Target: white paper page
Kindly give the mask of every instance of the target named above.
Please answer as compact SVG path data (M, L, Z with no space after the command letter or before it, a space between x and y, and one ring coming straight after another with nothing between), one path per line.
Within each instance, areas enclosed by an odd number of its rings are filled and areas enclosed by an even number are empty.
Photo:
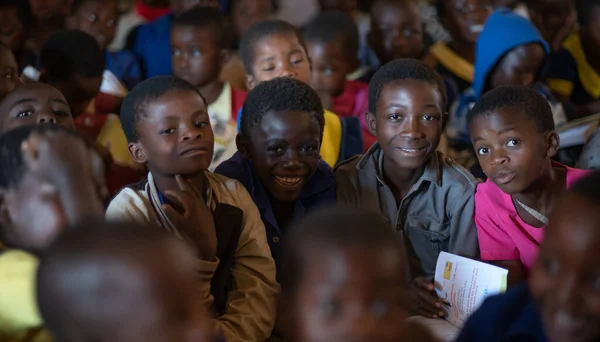
M444 304L443 308L446 314L446 320L451 323L459 327L462 327L467 318L476 310L487 297L493 295L501 293L506 290L506 286L508 271L499 267L444 252L441 252L438 258L435 275L435 287L438 295Z

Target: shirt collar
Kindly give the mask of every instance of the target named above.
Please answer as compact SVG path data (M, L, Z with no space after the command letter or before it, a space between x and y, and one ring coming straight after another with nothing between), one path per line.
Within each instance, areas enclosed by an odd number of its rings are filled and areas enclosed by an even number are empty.
M384 184L383 169L383 164L384 154L378 142L376 142L359 161L357 165L357 169L372 173L374 173L380 182ZM423 173L414 185L418 185L425 181L441 186L441 174L439 158L439 154L437 151L431 155L427 162Z

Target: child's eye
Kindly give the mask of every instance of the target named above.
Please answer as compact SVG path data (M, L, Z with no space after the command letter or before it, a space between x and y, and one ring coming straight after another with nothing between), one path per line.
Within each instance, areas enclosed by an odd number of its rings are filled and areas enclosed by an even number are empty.
M176 130L172 128L167 128L169 129L165 129L160 131L160 135L167 135L172 133Z
M18 77L15 72L8 72L6 73L5 74L5 78L11 80L16 79Z
M21 111L18 113L17 113L16 117L18 118L23 117L27 117L33 115L34 112L29 110L24 110L26 111Z
M91 22L92 22L92 23L97 21L97 16L94 14L92 14L88 16L88 21Z
M403 31L403 35L406 37L408 37L414 34L417 34L418 32L419 31L413 28L405 28Z
M327 316L334 316L338 314L341 310L341 303L337 301L332 300L329 300L319 303L319 309L322 313L323 314Z
M317 148L315 146L307 145L306 145L301 148L301 152L312 152L316 151Z
M485 147L480 147L482 148L477 149L477 154L480 155L487 155L489 152L489 148Z
M423 120L428 121L433 121L438 119L438 117L434 115L424 115L422 118Z
M277 146L272 146L267 148L268 152L272 153L279 154L283 153L284 150L283 147Z
M172 56L180 56L182 54L181 51L182 50L176 49L172 51Z
M301 63L305 60L301 59L296 59L298 60L292 60L291 63L296 65Z
M106 26L110 28L111 27L115 26L115 22L116 23L114 20L110 20L106 22Z
M53 112L55 113L54 114L58 115L56 116L66 117L70 117L71 115L72 114L66 111L58 110L57 110Z
M263 71L268 72L274 71L275 69L275 67L273 66L269 66L265 68L263 68Z
M201 55L201 51L197 49L193 49L191 54L193 55L191 56L197 57Z
M388 120L393 121L399 121L401 118L401 116L396 114L390 114L392 115L388 115Z
M202 121L204 122L198 122L197 121L196 126L202 128L206 127L210 125L210 123L208 122Z
M517 147L520 143L520 141L516 139L512 139L508 141L507 144L508 147Z

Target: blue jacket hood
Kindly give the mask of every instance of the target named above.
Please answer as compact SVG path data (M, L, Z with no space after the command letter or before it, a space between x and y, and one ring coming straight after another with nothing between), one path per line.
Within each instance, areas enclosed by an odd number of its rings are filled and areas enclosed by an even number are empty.
M493 12L487 20L483 29L478 38L476 45L473 86L475 94L475 98L479 99L484 89L487 76L504 55L516 47L532 43L538 43L542 45L547 54L550 52L549 47L537 29L531 22L507 9L500 9Z

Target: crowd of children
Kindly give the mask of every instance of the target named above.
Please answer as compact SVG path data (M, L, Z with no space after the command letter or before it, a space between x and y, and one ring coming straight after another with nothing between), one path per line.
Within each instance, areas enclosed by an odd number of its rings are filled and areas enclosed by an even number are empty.
M529 1L429 0L319 1L322 10L301 28L276 18L277 0L137 0L125 14L118 0L0 0L0 137L0 342L135 341L246 342L438 341L430 326L415 322L410 316L423 316L433 323L447 316L433 280L441 251L507 268L507 292L487 299L461 328L457 341L595 341L600 339L600 273L596 259L600 249L600 172L600 128L581 147L565 149L557 129L575 119L588 125L600 111L600 0L533 0ZM432 36L433 19L450 38L438 41Z

